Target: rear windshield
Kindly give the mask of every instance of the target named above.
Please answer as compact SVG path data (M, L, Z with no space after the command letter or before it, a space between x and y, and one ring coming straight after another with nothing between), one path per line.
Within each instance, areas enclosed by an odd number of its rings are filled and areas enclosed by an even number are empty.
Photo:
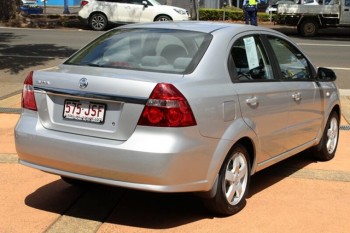
M166 29L144 29L117 29L106 33L95 40L80 50L66 61L64 64L73 65L103 67L125 69L150 71L170 73L191 73L197 65L207 48L212 38L210 34L198 32L190 31Z

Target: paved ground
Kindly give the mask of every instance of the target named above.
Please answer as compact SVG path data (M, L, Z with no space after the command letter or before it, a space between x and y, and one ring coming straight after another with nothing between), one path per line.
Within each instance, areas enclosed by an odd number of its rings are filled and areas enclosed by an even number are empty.
M98 187L81 189L70 186L62 181L56 176L19 165L14 145L13 129L18 119L19 114L7 114L1 113L0 118L0 232L10 233L15 232L145 232L163 231L168 232L271 232L321 232L344 233L349 232L350 226L349 218L350 202L350 148L348 143L350 139L350 130L341 130L338 150L335 158L331 161L323 163L316 162L307 155L299 155L280 163L257 174L252 179L250 195L244 210L234 216L223 218L212 215L205 210L199 200L189 195L178 194L166 195L107 187ZM18 107L18 96L8 101L11 106ZM347 124L343 117L342 125Z
M342 233L349 232L350 226L349 218L350 204L350 149L349 145L350 137L350 130L341 130L338 150L335 157L332 161L321 163L313 161L309 155L298 155L263 171L255 175L252 180L250 195L244 210L234 216L223 218L215 216L207 212L200 201L190 195L179 194L167 195L108 187L96 187L81 189L66 184L56 176L32 169L18 164L14 143L13 130L20 114L0 113L0 232L10 233L15 232L52 232L56 233L67 232L152 232L156 231L177 232L233 232L275 232L323 232ZM0 107L13 109L20 108L20 93L0 101ZM342 96L343 113L348 114L350 99L346 96ZM341 122L344 128L348 128L348 122L343 115Z

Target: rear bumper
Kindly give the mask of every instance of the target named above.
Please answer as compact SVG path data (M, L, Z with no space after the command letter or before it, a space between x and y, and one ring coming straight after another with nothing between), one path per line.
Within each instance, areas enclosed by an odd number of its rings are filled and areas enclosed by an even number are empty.
M86 25L88 25L89 21L88 18L84 18L80 16L78 16L79 21L83 24Z
M15 141L17 151L21 164L25 165L54 174L95 182L129 188L160 192L182 192L205 191L209 190L215 177L208 177L208 173L217 140L200 136L196 127L177 129L138 127L130 138L126 141L120 141L89 137L85 136L54 131L43 128L35 115L23 113L15 129Z

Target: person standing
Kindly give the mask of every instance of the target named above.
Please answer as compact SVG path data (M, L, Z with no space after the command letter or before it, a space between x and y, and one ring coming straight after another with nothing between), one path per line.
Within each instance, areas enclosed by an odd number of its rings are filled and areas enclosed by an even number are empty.
M243 7L245 22L247 24L249 24L257 26L258 25L257 10L258 12L257 4L261 1L257 0L244 0L243 3Z

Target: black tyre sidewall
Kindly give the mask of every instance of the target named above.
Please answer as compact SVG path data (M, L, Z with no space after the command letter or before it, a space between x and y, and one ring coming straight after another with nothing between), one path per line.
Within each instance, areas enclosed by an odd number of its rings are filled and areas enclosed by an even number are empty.
M248 191L250 183L250 175L251 169L249 155L247 150L243 146L239 144L235 146L231 152L226 158L220 170L219 176L219 180L217 184L217 192L214 198L210 202L209 207L215 212L221 215L226 215L224 216L232 215L238 212L243 209L246 204L246 198ZM240 201L236 205L232 205L227 201L224 188L225 182L225 176L226 168L233 155L238 152L244 155L247 162L248 170L247 184L246 185L245 191Z
M301 33L303 36L308 37L312 37L316 35L317 35L318 30L319 28L318 24L315 20L307 19L303 21L298 29L299 33ZM309 24L311 23L313 24L315 28L315 32L314 33L310 33L306 32L305 27L308 23Z
M89 23L91 28L96 31L102 31L106 28L108 23L107 19L103 14L99 13L97 13L93 14L90 18L90 19ZM94 18L96 17L101 17L103 18L105 23L103 27L101 28L95 28L92 23L93 19Z

